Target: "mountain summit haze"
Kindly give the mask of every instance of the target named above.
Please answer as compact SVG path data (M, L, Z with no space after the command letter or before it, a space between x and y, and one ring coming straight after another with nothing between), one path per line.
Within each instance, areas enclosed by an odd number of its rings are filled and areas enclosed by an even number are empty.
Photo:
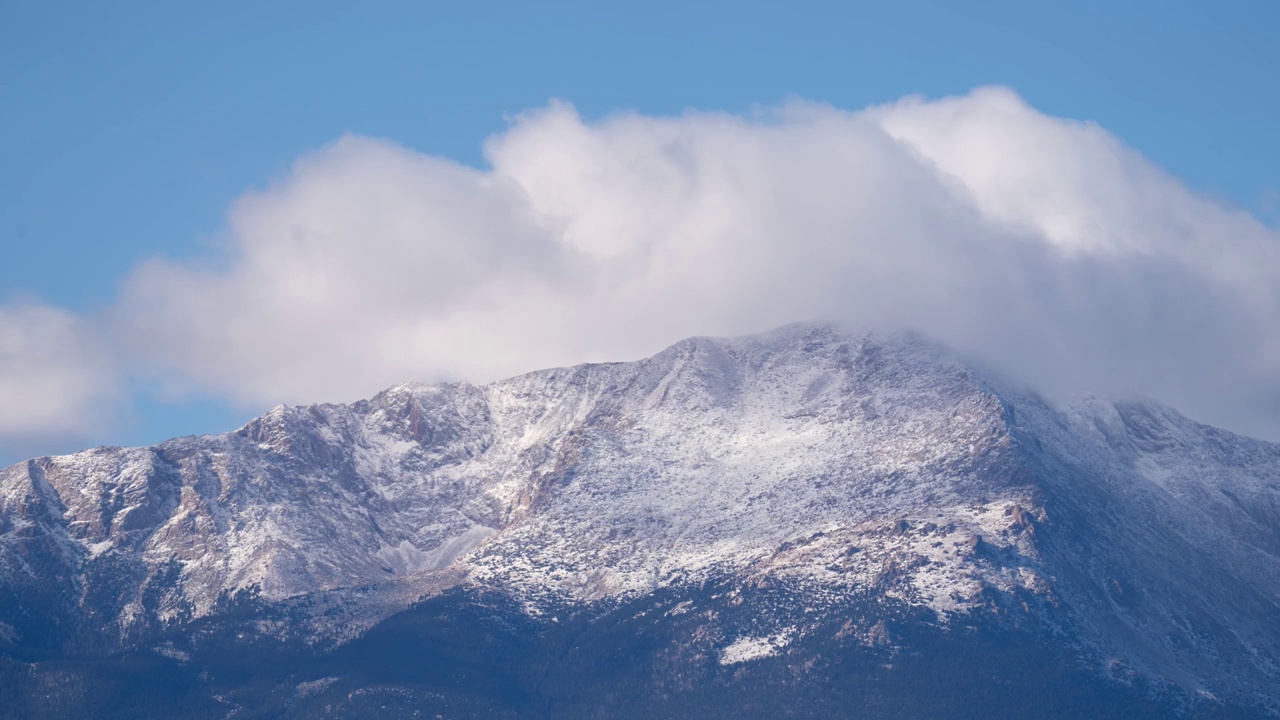
M32 459L0 471L0 688L6 717L462 717L1259 718L1280 716L1280 446L1200 424L1155 400L1084 398L1065 407L920 335L800 323L746 338L688 338L645 360L543 370L488 384L405 384L349 405L280 406L230 433Z

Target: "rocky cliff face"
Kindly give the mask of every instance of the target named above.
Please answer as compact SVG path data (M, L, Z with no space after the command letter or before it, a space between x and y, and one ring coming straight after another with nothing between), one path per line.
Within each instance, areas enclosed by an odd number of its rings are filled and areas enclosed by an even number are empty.
M1280 447L1199 425L1154 402L1089 401L1062 410L916 336L851 334L833 327L799 325L744 339L688 339L647 360L542 371L488 385L405 385L349 406L280 407L227 435L173 440L150 448L104 448L23 463L0 473L0 644L52 653L144 647L229 612L243 598L288 612L268 632L327 647L351 641L417 601L456 592L499 593L532 620L551 621L699 588L723 588L665 608L666 623L690 612L726 612L759 587L775 590L747 627L719 628L708 615L698 652L728 668L785 656L815 637L877 649L898 646L887 607L947 632L991 621L1052 636L1097 674L1274 712L1280 704Z

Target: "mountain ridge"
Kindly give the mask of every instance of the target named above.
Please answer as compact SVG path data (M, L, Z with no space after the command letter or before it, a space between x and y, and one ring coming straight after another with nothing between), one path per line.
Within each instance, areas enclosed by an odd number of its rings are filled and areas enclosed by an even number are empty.
M237 596L295 610L276 632L327 647L351 641L418 602L469 588L503 593L530 618L555 619L576 608L614 607L672 589L728 582L784 588L790 600L760 616L751 634L718 637L703 651L727 668L788 655L833 622L849 643L893 645L884 617L846 618L850 608L874 601L930 615L940 628L960 627L980 616L1050 633L1115 682L1146 678L1195 697L1219 698L1277 712L1280 687L1280 446L1203 426L1155 402L1087 399L1065 410L915 334L852 333L836 326L802 324L739 339L689 338L646 360L537 371L490 384L404 384L354 404L276 408L229 434L175 439L149 448L105 448L21 463L0 473L0 642L58 653L72 647L131 648L221 614Z

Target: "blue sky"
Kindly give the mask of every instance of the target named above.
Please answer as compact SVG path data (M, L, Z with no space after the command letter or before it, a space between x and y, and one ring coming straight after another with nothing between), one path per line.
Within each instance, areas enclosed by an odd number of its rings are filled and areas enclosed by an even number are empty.
M508 127L511 116L562 97L589 121L622 110L666 116L692 108L745 114L798 96L852 110L918 93L934 99L993 84L1011 87L1030 105L1046 115L1092 120L1202 195L1244 210L1273 226L1280 217L1280 48L1280 4L1265 2L1164 2L634 3L132 3L7 3L0 11L0 234L4 255L0 301L38 300L91 318L113 304L122 281L140 261L152 256L198 257L216 243L234 198L283 178L294 161L348 133L387 139L418 151L481 167L483 139ZM87 438L35 440L9 451L8 458L67 448L69 442L148 442L179 434L225 429L252 415L252 403L233 405L215 391L166 401L149 392L133 392L117 422Z

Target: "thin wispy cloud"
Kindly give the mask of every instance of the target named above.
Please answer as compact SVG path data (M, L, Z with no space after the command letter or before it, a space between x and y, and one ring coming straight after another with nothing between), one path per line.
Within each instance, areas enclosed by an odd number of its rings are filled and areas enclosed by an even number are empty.
M86 436L109 420L117 403L125 397L115 358L107 341L93 324L69 312L30 301L22 301L0 306L0 448L15 447L55 437L76 438Z

